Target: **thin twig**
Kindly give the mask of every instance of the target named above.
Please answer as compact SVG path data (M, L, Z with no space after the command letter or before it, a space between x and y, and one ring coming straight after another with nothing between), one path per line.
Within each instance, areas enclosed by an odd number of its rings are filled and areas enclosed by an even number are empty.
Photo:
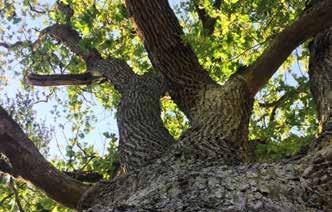
M16 188L15 187L13 178L10 178L9 185L9 187L12 191L15 197L15 201L18 208L20 212L24 212L24 210L22 206L20 201L18 192Z
M35 8L31 5L30 1L27 1L28 4L31 11L41 14L46 14L46 11L40 10Z
M10 194L3 198L0 202L0 206L3 205L5 201L11 198L14 194L15 193L10 193Z

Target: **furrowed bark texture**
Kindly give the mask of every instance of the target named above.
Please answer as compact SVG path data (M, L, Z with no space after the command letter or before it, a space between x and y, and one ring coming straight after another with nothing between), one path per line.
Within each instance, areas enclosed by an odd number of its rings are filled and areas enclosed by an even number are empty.
M304 174L311 189L316 191L313 197L314 201L320 204L326 204L328 211L332 210L332 141L331 137L332 123L332 87L331 83L332 77L332 28L318 34L311 43L309 48L310 52L309 70L310 84L311 91L317 107L318 119L320 123L320 138L312 146L316 147L320 151L316 152L312 152L310 157L313 162L306 170Z
M4 110L0 106L0 152L7 156L12 166L12 168L9 173L15 177L20 177L34 184L53 199L66 206L72 208L76 208L78 201L89 186L81 183L60 172L56 169L42 156L38 150L22 131L18 125L12 120Z
M206 85L215 84L208 74L200 65L196 56L191 48L182 41L183 32L174 13L169 5L167 0L161 0L157 1L151 0L125 0L130 15L137 26L137 29L147 51L150 59L155 68L159 70L162 74L173 98L180 108L187 116L191 120L194 113L193 109L196 105L197 95Z
M182 39L183 33L176 17L169 5L167 0L156 1L148 0L127 0L126 3L129 12L137 26L140 35L148 52L150 58L154 66L160 71L164 81L171 95L174 100L189 119L192 127L184 136L182 140L186 140L192 142L192 149L197 157L204 158L208 155L222 154L230 163L244 160L245 156L248 122L251 110L252 99L248 94L246 82L240 78L235 77L230 80L223 86L218 85L210 79L206 71L202 69L194 52ZM230 116L230 114L239 114L234 116ZM236 149L235 153L229 153Z
M88 73L85 73L81 74L59 74L47 75L29 74L26 79L28 84L36 86L54 86L73 85L89 85L102 80L103 79L105 78L101 77L95 77L91 75L93 74Z
M236 118L237 114L241 117L249 116L251 106L243 87L244 80L240 77L234 77L222 88L209 89L206 99L212 100L209 104L228 113L228 125L223 126L219 125L220 121L209 123L205 130L193 128L186 132L178 143L172 145L164 155L152 163L140 169L114 179L110 182L102 182L89 189L82 198L79 207L80 211L207 211L215 210L222 211L327 211L332 210L331 200L332 170L332 149L330 136L325 134L319 138L319 142L325 142L326 146L311 152L307 155L300 155L295 159L277 163L263 164L255 163L248 165L239 162L238 155L239 149L233 149L224 139L219 140L212 136L222 132L229 132L229 137L245 134L238 129L244 126L246 130L247 119L241 122L234 121L244 119ZM217 111L206 111L207 115L213 116ZM228 103L218 103L219 98ZM239 110L237 105L241 105L243 109ZM207 122L214 119L204 118ZM219 107L228 105L225 109ZM201 141L208 144L202 145ZM249 110L245 110L246 106Z
M313 95L317 107L318 117L320 124L321 129L324 130L327 122L332 120L329 120L332 113L332 28L317 35L310 45L310 62L309 67L310 81L311 91Z
M164 126L160 116L161 112L160 101L161 96L165 93L160 81L160 76L153 73L149 73L139 78L135 83L131 83L129 88L120 101L117 118L120 136L119 150L120 158L127 171L138 169L150 163L155 159L160 157L174 141L172 137Z
M249 119L251 114L253 99L249 94L245 80L240 76L234 76L222 86L216 85L208 86L198 94L196 113L192 123L192 128L182 136L182 141L184 144L184 148L188 148L188 152L191 152L195 157L203 159L213 157L221 159L228 163L238 163L246 160L247 144Z

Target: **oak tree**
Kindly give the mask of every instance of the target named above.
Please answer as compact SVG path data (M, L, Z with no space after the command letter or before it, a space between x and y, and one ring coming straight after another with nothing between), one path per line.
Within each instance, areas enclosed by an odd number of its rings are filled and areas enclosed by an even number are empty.
M116 109L116 115L119 131L118 158L117 169L110 179L102 181L99 175L64 172L46 160L33 138L5 109L0 108L0 170L17 179L21 178L31 183L51 198L64 206L81 211L325 211L332 210L332 146L331 142L332 72L332 0L313 1L305 5L302 1L228 0L195 0L182 2L175 13L167 0L83 1L57 1L52 9L44 10L36 1L24 1L23 7L31 16L45 15L51 18L50 25L37 32L38 37L31 39L22 39L15 42L1 41L0 46L21 58L23 81L28 90L38 86L70 86L69 91L72 95L72 107L80 107L84 102L77 100L82 88L96 95L105 105ZM309 57L309 78L293 76L299 87L287 85L282 75L274 75L278 69L285 69L295 63L305 63ZM19 7L11 2L5 2L1 15L7 22L16 23L23 21L14 9ZM292 130L291 126L302 125L306 121L308 137L298 135L302 129ZM266 159L283 150L288 157ZM290 143L298 146L297 150L289 155ZM285 150L281 149L282 139L289 139ZM298 100L303 105L296 108L291 105ZM315 122L313 109L317 111L318 127ZM15 201L19 210L23 211L20 201ZM308 91L309 86L312 93L312 100Z

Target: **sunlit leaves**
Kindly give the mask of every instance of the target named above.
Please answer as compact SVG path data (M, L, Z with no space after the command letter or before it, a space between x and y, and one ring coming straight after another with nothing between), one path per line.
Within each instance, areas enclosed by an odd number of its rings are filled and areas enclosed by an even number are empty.
M165 126L169 131L170 134L176 139L178 139L184 131L188 128L189 128L188 121L184 114L183 114L172 100L168 97L165 97L161 99L162 111L161 117L163 121Z
M285 75L291 80L286 80L284 74L279 74L262 90L257 98L259 99L254 106L254 113L251 120L250 128L251 132L250 137L251 140L260 139L266 140L267 144L259 145L257 151L257 157L260 159L278 159L286 156L290 156L301 150L302 146L308 144L312 139L317 131L318 124L317 123L315 107L309 90L307 78L305 76L289 75ZM263 106L258 103L263 101L272 104L268 106Z

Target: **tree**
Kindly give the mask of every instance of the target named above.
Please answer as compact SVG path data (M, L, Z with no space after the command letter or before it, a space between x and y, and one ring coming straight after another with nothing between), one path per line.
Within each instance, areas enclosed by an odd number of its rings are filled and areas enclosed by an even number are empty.
M109 48L98 46L98 32L91 37L85 36L85 31L94 30L92 19L103 15L94 4L85 10L74 10L66 3L58 2L56 17L57 22L41 31L36 42L1 43L6 49L30 47L35 50L42 43L53 42L62 44L80 59L86 66L85 73L53 74L28 73L26 83L37 86L80 85L104 83L111 84L121 97L117 109L117 118L120 136L118 152L123 172L109 181L101 181L93 185L81 182L58 170L46 160L16 122L2 108L0 115L0 152L6 156L7 164L2 170L17 178L21 177L35 185L53 199L65 206L83 211L139 211L152 210L171 211L176 210L193 211L221 210L226 211L328 211L332 209L331 177L332 151L330 136L331 99L329 78L331 70L331 50L332 2L328 0L313 2L302 12L296 13L298 18L278 32L274 31L277 26L274 20L269 39L259 42L267 44L265 50L247 59L245 67L239 63L231 63L237 70L228 77L208 72L199 61L205 45L217 45L221 38L230 39L240 35L233 33L231 37L217 36L224 20L213 13L224 7L230 17L234 11L250 12L245 3L234 1L189 1L189 10L195 10L200 20L202 42L195 46L185 33L167 0L125 0L125 6L120 2L117 7L125 19L130 18L136 28L129 27L127 36L131 39L140 38L152 66L142 74L137 74L133 69L133 58L119 59ZM248 141L249 123L253 110L256 95L268 82L297 46L314 37L310 47L310 85L317 108L321 132L307 147L293 157L275 162L257 162L252 158ZM169 95L187 118L190 126L176 141L166 128L161 117L161 98ZM261 15L253 13L241 18L243 23L252 22L252 32L263 26L260 22L267 9L263 7ZM265 103L265 107L277 107L291 95L287 94L275 102ZM74 12L82 13L82 22L78 22ZM265 2L253 1L252 5L261 5ZM302 8L298 2L295 10ZM73 1L73 7L79 3ZM223 63L218 60L213 63Z

